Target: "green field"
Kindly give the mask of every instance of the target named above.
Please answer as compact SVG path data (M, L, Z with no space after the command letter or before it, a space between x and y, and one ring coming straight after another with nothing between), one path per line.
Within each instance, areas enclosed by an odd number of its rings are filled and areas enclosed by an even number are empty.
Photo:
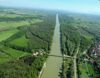
M1 46L0 49L1 52L0 53L1 53L0 58L0 63L6 62L11 60L18 59L21 57L28 55L29 55L29 53L17 50L10 48L9 48L5 46Z
M4 22L0 22L0 30L12 28L16 28L22 26L30 26L32 24L39 23L43 21L38 19L34 19L30 21L25 21L23 20L18 22L16 21Z
M0 32L0 42L7 39L19 31L16 29L12 29L14 30L4 31Z
M25 35L21 37L13 40L13 41L10 42L10 44L12 44L23 47L28 47L28 39L26 39Z
M86 64L81 62L79 66L80 71L81 73L80 78L85 78L83 77L88 78L89 78L87 73L87 69L85 65Z
M87 63L83 62L85 63L81 62L79 66L80 71L81 73L80 78L85 78L83 77L87 78L91 78L90 77L96 78L96 72L93 68L92 64L85 62Z

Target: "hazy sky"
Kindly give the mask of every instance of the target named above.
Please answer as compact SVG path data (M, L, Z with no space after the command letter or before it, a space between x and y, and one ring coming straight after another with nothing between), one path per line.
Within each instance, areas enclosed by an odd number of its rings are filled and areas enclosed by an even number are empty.
M35 8L42 8L57 9L61 9L71 11L80 12L89 13L93 13L100 14L100 1L98 0L0 0L0 4L1 6L5 6L20 7L26 7L30 8L28 7Z

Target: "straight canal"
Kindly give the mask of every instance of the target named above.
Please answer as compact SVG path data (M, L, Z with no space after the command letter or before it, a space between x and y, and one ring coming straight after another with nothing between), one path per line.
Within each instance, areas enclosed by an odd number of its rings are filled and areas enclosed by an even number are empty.
M62 57L55 57L58 56L62 56L61 50L60 37L60 25L59 21L58 14L56 14L56 23L54 33L53 39L51 47L50 55L55 55L53 56L49 56L46 62L46 66L43 70L41 77L42 78L60 78L59 74L60 75L59 73L61 70L60 71L63 59Z

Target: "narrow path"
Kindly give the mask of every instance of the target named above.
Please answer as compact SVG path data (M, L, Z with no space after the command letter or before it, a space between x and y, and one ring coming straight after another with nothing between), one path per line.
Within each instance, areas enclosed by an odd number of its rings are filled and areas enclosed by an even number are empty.
M74 56L73 63L74 61L74 78L78 78L77 73L77 65L76 58L77 60L77 55L79 52L79 45L77 49L77 50Z
M77 68L76 59L72 60L74 61L74 78L77 78Z
M45 67L43 72L41 78L60 78L59 74L62 63L62 60L63 58L49 56L46 63L46 67ZM60 48L60 25L58 15L57 13L56 18L56 26L55 27L53 39L51 47L50 55L62 56Z

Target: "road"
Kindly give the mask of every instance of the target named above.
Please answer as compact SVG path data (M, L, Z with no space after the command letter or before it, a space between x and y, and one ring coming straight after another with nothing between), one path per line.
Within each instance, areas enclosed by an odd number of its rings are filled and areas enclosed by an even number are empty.
M79 48L80 44L77 48L77 50L74 56L73 63L74 61L74 78L78 78L77 73L77 65L76 58L77 60L77 55L79 52Z
M63 58L49 56L46 62L46 66L43 71L41 77L42 78L60 78L59 75L60 69L62 64ZM60 46L61 46L60 43L60 25L58 15L57 13L56 18L56 23L54 33L53 39L51 47L50 55L62 56Z

